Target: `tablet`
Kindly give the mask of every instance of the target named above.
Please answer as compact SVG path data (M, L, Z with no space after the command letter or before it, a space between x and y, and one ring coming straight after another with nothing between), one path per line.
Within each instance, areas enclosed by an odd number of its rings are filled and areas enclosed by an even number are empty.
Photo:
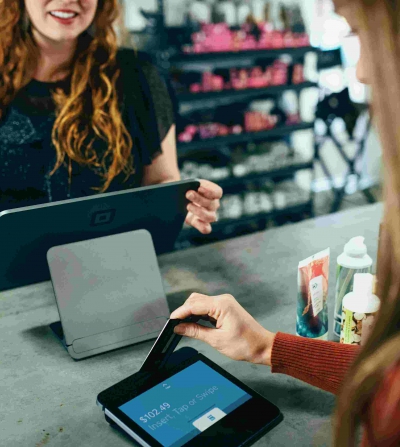
M107 420L116 425L143 447L179 447L183 446L194 447L234 447L250 445L282 421L283 417L278 408L204 356L198 353L189 359L170 369L156 370L152 372L140 372L100 394L97 403L102 406Z
M4 211L0 213L0 291L14 288L49 280L50 274L46 258L47 251L53 247L138 230L145 229L151 234L157 255L171 251L182 228L187 214L187 204L186 193L190 190L197 190L200 185L198 180L183 181L91 196L87 197Z

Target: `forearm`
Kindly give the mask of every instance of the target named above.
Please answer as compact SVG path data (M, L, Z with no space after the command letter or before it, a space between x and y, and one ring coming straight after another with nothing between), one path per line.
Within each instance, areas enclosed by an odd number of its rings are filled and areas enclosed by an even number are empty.
M345 376L350 366L359 352L359 348L355 346L310 339L287 334L277 333L272 347L271 358L271 371L274 373L281 373L286 374L329 392L337 394Z
M177 182L181 180L181 176L179 175L177 175L172 177L172 176L167 179L163 180L157 183L160 184L164 184L168 183Z
M178 166L176 145L175 132L175 126L174 124L161 144L161 153L152 161L151 165L145 166L143 174L142 185L145 186L168 183L179 181L181 177L180 171Z

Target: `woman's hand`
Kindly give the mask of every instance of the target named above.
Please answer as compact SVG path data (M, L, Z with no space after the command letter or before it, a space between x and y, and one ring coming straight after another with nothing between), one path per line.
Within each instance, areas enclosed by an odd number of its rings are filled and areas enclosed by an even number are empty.
M189 212L186 218L186 223L195 228L202 234L209 234L212 230L211 224L217 221L217 211L220 206L220 200L223 194L222 188L216 184L206 180L200 180L200 187L198 191L189 191L186 196L191 202L187 208Z
M216 329L204 327L197 324L180 324L175 329L176 333L205 342L223 354L235 360L246 361L257 364L271 365L271 353L275 335L265 329L230 295L211 297L199 294L192 294L183 306L174 311L171 315L171 319L185 319L192 315L207 316L216 323Z

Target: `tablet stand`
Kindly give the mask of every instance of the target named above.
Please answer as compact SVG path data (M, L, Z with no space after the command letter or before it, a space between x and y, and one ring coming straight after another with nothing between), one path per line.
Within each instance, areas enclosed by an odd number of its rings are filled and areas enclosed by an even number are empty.
M47 258L56 299L61 321L50 325L51 329L60 340L73 358L77 360L132 344L156 338L168 319L170 314L154 248L150 233L145 230L135 231L71 244L55 247L49 250Z

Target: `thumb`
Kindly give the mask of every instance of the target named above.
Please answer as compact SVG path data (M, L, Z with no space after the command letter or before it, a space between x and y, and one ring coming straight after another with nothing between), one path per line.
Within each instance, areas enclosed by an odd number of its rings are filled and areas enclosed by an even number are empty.
M215 329L202 326L198 324L190 323L183 323L185 324L180 324L173 329L176 334L185 336L189 338L196 339L210 344L214 334Z

